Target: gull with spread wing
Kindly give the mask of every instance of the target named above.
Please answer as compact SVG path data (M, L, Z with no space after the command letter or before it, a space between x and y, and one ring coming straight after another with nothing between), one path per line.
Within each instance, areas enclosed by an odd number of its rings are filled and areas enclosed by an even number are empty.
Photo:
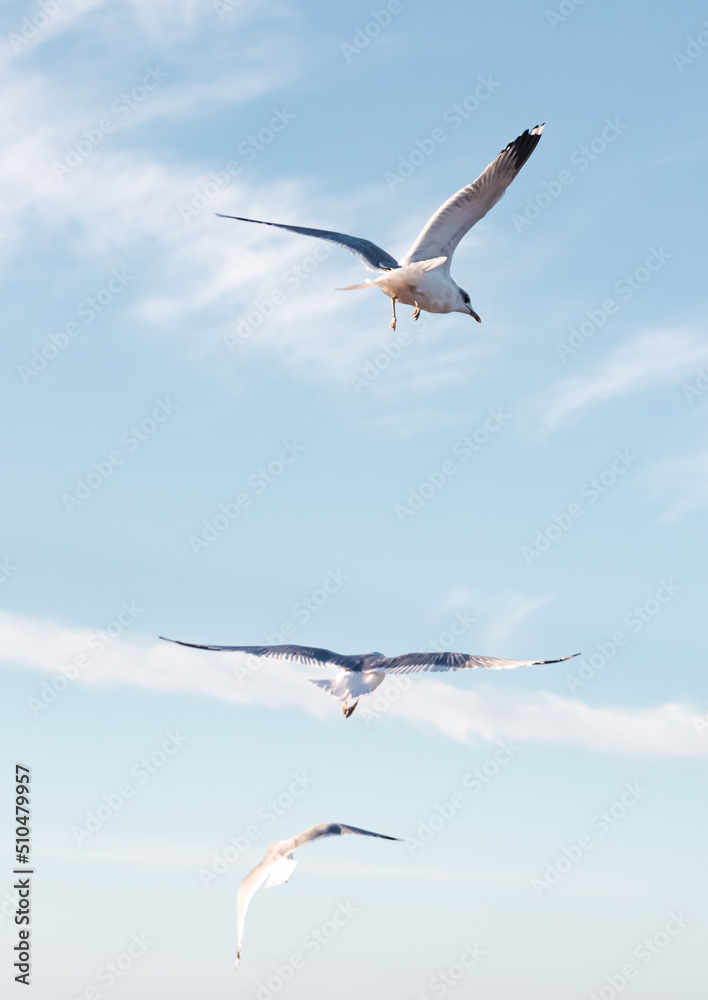
M344 835L361 835L391 840L400 839L339 823L321 823L302 832L290 839L274 842L269 846L263 859L242 881L239 888L237 903L237 936L238 940L236 966L238 966L241 956L244 925L246 912L251 900L258 889L265 884L266 888L277 886L287 881L297 865L292 852L313 841L326 837Z
M216 213L221 217L271 226L335 243L357 256L370 271L378 272L378 276L356 285L346 286L343 290L378 287L392 299L393 316L390 327L396 330L396 302L414 306L413 319L417 319L421 310L433 313L461 312L481 322L480 318L472 307L468 293L458 286L450 275L451 258L461 239L497 203L537 145L544 128L542 124L524 132L507 145L475 181L459 190L435 212L400 262L369 240L337 232L269 222Z
M195 644L161 637L165 640L193 648L215 651L240 652L259 657L288 660L313 666L338 667L339 671L333 679L310 679L311 682L344 703L342 711L347 718L354 712L360 697L371 693L382 683L387 675L426 671L439 672L478 668L495 669L511 669L522 666L541 665L563 662L581 654L575 654L554 660L536 661L504 659L449 651L412 653L390 658L379 652L356 655L345 655L321 648L293 645L237 646Z

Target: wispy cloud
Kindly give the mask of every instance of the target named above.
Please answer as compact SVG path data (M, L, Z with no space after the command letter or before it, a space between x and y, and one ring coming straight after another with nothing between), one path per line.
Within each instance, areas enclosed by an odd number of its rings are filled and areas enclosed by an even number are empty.
M667 521L672 521L691 511L708 509L708 449L704 449L691 455L668 459L657 464L651 472L655 490L664 494L672 494L674 499L663 519Z
M589 374L574 376L557 383L553 390L553 399L546 413L546 425L554 430L569 417L588 406L650 387L682 376L708 361L708 344L705 335L696 330L668 328L646 332L617 347L601 360Z
M694 723L697 712L687 705L669 703L649 708L591 707L576 699L546 693L518 694L464 691L433 679L415 678L399 700L390 706L389 716L467 744L508 738L535 743L580 747L605 753L670 757L708 756L708 741L697 734ZM101 652L88 656L88 664L74 671L75 678L67 682L90 687L125 686L174 694L195 694L237 704L297 709L319 719L340 721L336 706L305 679L313 673L279 661L254 661L239 654L217 654L184 649L163 642L141 643L121 637ZM18 614L0 613L0 663L39 672L36 699L41 700L42 684L66 689L67 666L91 649L91 630L64 627ZM28 720L33 715L32 705L27 703Z

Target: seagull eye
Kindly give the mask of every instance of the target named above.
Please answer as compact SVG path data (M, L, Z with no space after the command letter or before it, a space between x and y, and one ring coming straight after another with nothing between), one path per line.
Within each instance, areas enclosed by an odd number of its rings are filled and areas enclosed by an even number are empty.
M469 295L465 292L463 294L463 300L466 304L470 304L470 299Z

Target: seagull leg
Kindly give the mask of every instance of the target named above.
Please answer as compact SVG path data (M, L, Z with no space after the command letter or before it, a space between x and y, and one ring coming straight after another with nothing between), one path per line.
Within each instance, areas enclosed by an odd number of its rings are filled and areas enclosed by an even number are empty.
M357 707L359 699L356 699L350 707L347 707L346 701L343 708L343 713L347 719L349 718Z
M421 311L421 307L419 306L417 302L415 302L415 307L412 316L413 321L417 321L419 317Z
M392 306L393 314L392 319L390 325L390 329L395 332L396 328L396 313L395 309L396 299L392 297Z

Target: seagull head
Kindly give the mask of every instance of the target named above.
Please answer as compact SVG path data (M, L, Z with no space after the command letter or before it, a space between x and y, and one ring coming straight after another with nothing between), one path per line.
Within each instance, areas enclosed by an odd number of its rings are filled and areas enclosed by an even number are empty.
M456 309L454 310L472 316L477 322L481 323L480 317L472 307L468 293L462 289L459 289L460 302Z

